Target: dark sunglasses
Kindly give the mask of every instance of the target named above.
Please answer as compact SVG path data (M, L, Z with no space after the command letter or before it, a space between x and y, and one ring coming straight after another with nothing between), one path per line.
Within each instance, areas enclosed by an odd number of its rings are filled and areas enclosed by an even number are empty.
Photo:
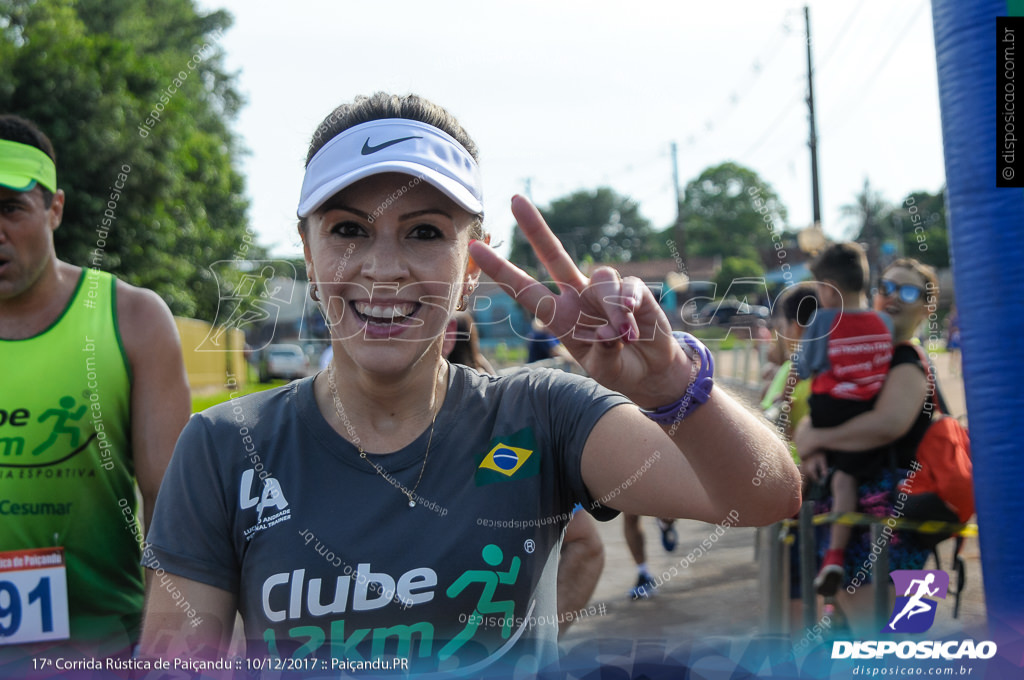
M910 284L898 284L890 280L882 279L880 282L880 290L883 295L890 298L894 293L898 292L899 300L907 304L912 304L918 301L924 293L924 288Z

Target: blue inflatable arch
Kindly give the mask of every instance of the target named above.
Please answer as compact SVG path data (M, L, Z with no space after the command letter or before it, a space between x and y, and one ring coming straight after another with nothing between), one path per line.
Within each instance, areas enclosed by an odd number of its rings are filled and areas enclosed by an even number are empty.
M997 100L997 75L1003 68L1005 53L997 35L996 17L1022 13L1024 3L1014 0L932 0L947 189L947 202L956 296L962 330L963 368L973 454L977 516L988 620L993 632L1019 641L1024 634L1024 479L1024 432L1016 429L1024 413L1024 302L1024 188L997 188L997 153L1003 142L1000 125L1003 102ZM1016 36L1017 81L1015 127L1018 140L1024 140L1024 32ZM1024 156L1024 141L1017 141L1017 156Z

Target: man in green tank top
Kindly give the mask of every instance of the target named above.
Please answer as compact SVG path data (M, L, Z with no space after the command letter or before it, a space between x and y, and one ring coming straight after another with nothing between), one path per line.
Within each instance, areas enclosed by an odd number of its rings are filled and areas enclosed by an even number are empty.
M30 121L5 114L0 119L0 598L6 613L0 620L0 669L15 669L30 657L60 652L96 657L126 653L137 640L144 594L140 547L166 466L189 413L189 393L179 338L169 309L155 293L129 285L100 270L80 268L57 258L52 234L61 225L65 195L57 186L53 145ZM127 190L123 173L115 183L118 191Z

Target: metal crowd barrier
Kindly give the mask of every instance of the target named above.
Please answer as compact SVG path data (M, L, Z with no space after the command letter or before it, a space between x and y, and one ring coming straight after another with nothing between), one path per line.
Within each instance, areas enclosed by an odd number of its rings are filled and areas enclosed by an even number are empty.
M804 628L810 630L816 625L816 594L813 583L816 572L816 543L814 527L823 524L838 523L863 526L870 525L872 546L882 541L885 524L891 529L930 534L949 534L960 539L977 535L977 524L964 524L935 521L917 521L901 518L881 517L859 513L834 513L813 514L813 501L805 501L801 507L798 518L781 521L759 530L757 552L761 567L760 579L766 603L763 625L768 633L785 634L788 609L789 573L789 546L794 539L789 529L797 527L801 581L802 621ZM871 574L873 583L887 584L889 580L889 556L887 539L876 560L867 571ZM883 625L890 613L889 587L875 587L874 592L874 617ZM962 561L957 560L958 576L954 616L958 615L960 595L964 580Z

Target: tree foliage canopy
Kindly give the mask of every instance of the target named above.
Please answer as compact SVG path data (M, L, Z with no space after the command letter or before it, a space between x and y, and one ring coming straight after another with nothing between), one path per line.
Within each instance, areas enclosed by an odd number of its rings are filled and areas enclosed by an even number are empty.
M902 242L903 253L933 267L946 268L950 266L949 239L945 205L945 188L933 194L923 190L910 193L899 206L889 212L888 218L898 239Z
M946 219L944 189L934 194L924 191L918 191L908 194L898 207L890 204L877 192L871 189L866 179L862 191L855 196L854 202L843 206L842 211L850 220L849 232L855 241L865 244L872 273L872 281L876 280L878 273L891 261L902 254L937 268L949 267L948 229Z
M605 186L592 191L582 190L552 201L549 207L540 210L555 235L560 239L570 256L578 263L588 260L605 263L623 262L648 258L655 249L651 242L654 236L649 220L640 214L638 203ZM517 229L513 231L510 259L513 263L535 269L538 265L536 257L525 237Z
M763 277L765 273L764 268L759 261L736 257L728 257L723 259L720 269L715 276L714 280L718 294L723 294L730 289L730 285L735 281L741 279Z
M707 168L686 186L681 212L683 232L677 240L683 244L687 256L730 256L761 262L761 253L772 250L771 230L784 231L788 212L774 189L752 170L731 161Z
M234 164L241 150L228 125L243 103L231 75L223 70L223 51L217 41L232 20L223 10L202 16L188 0L0 0L0 58L5 74L0 83L0 111L20 115L35 122L52 140L57 154L58 184L67 194L64 222L55 235L58 256L70 262L108 270L131 283L156 290L177 314L213 320L220 295L210 267L217 260L257 258L263 254L247 231L243 179ZM219 282L228 289L232 281Z

